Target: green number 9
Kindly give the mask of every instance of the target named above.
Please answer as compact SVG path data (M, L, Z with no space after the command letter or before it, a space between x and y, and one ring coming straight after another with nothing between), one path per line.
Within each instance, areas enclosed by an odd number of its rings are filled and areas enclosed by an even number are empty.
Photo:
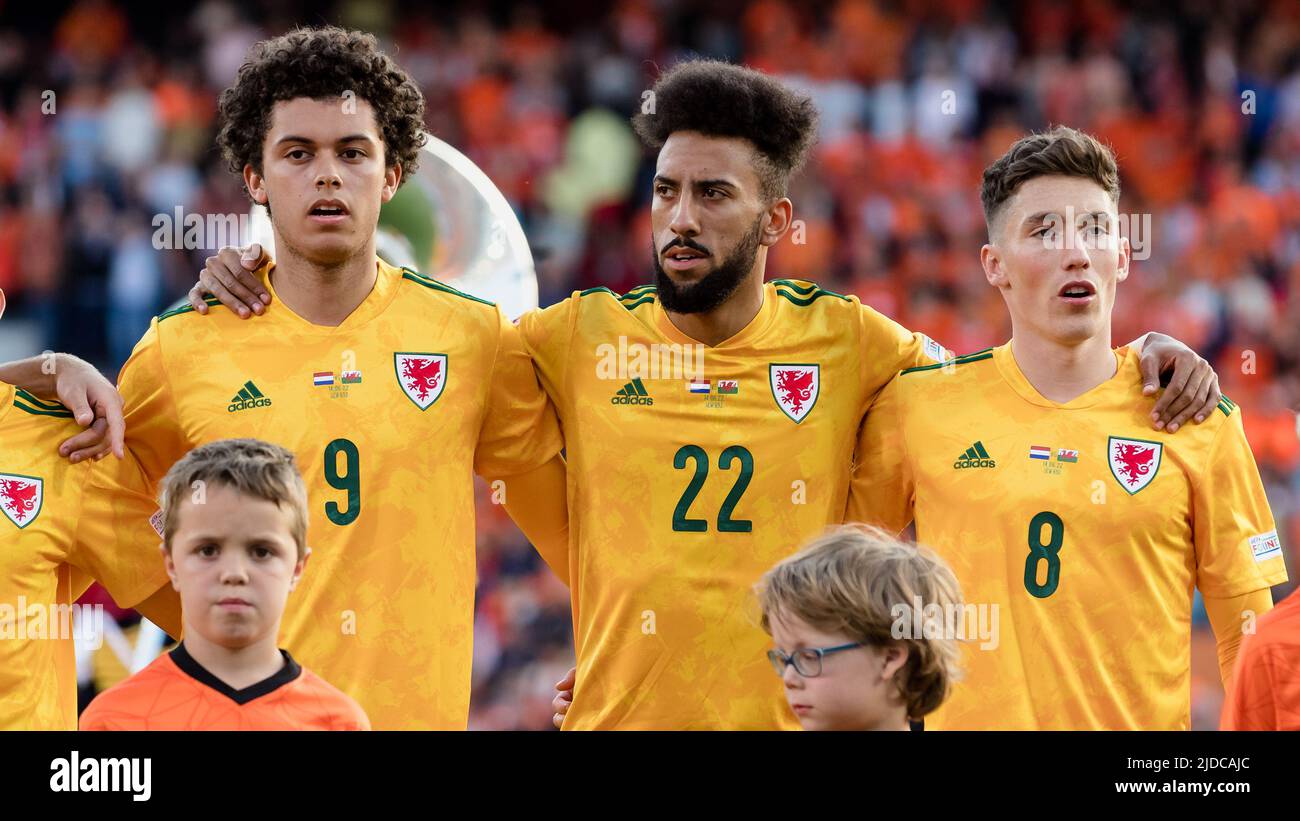
M327 518L335 525L346 526L355 521L361 511L360 477L359 472L359 453L356 445L348 439L340 438L329 443L324 450L324 468L326 481L330 486L347 493L347 508L341 511L336 501L328 501L325 506ZM344 458L344 469L341 475L338 469L338 457L341 453Z

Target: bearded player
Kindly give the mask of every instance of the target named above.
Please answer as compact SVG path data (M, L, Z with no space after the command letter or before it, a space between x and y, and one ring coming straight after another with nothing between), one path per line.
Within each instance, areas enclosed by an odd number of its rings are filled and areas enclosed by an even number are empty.
M1007 344L944 364L905 370L881 393L864 424L847 517L900 529L915 518L918 540L936 549L954 568L969 602L998 609L998 641L966 645L964 682L926 722L926 729L1188 729L1190 708L1190 630L1193 587L1201 590L1216 638L1222 679L1228 685L1246 615L1269 611L1270 587L1287 579L1275 526L1236 405L1224 396L1205 422L1177 436L1149 430L1145 413L1131 395L1142 366L1133 349L1111 349L1111 315L1118 287L1129 275L1130 248L1118 234L1119 177L1112 152L1088 134L1062 127L1022 139L985 171L981 193L990 239L980 253L985 276L1006 301L1014 330Z
M747 608L752 585L768 568L843 515L857 431L871 401L899 369L942 359L944 349L857 302L804 281L764 281L767 253L786 234L794 214L786 187L813 142L817 115L811 101L756 71L700 60L665 73L654 88L655 113L635 118L637 131L658 154L652 206L654 284L620 295L597 287L519 319L520 330L561 419L567 447L571 527L569 566L577 657L577 681L566 729L798 728L764 656L768 640ZM239 251L226 249L218 266L210 266L192 296L240 280ZM1150 383L1173 350L1182 351L1184 382L1197 358L1177 343L1147 346ZM1201 410L1194 391L1173 412ZM1213 377L1197 362L1195 386L1207 386ZM1132 405L1143 405L1135 379Z

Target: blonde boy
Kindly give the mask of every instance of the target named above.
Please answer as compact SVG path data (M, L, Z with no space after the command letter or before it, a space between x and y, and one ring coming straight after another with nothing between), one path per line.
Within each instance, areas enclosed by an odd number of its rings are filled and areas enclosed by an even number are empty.
M956 636L921 637L934 632L903 629L898 613L910 613L918 599L924 608L932 604L954 613L961 603L960 585L948 567L932 551L898 540L876 527L849 525L831 530L800 552L778 563L757 585L763 628L772 636L775 647L767 656L784 682L788 704L805 730L904 730L943 703L956 679L959 654Z

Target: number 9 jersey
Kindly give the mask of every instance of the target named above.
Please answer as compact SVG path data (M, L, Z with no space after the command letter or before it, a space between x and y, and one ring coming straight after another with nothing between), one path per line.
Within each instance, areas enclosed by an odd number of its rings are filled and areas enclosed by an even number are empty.
M418 274L378 261L377 283L361 305L337 327L315 326L288 309L276 294L265 315L244 321L221 306L203 317L186 306L156 318L123 370L119 386L126 403L127 443L154 484L193 447L224 438L257 437L293 450L308 491L310 561L297 589L289 596L282 624L280 646L360 703L376 729L464 729L468 718L475 580L474 474L504 478L532 471L553 459L561 448L556 420L516 329L496 307ZM271 289L267 270L259 274Z
M1043 398L1022 374L1008 344L942 365L905 370L883 391L863 427L847 517L900 530L915 518L918 541L934 549L950 564L961 584L967 616L960 626L965 674L946 703L926 719L926 729L1188 729L1190 718L1190 625L1194 585L1207 597L1232 598L1284 582L1287 576L1273 519L1236 405L1226 398L1207 420L1170 433L1150 429L1150 400L1142 400L1138 353L1120 348L1114 377L1067 403Z

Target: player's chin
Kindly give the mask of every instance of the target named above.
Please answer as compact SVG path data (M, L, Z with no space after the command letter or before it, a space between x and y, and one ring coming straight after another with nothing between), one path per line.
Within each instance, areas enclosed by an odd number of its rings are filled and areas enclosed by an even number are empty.
M1051 320L1045 329L1047 336L1063 344L1077 344L1088 340L1105 330L1100 314L1095 310L1080 310L1075 308L1050 313Z

